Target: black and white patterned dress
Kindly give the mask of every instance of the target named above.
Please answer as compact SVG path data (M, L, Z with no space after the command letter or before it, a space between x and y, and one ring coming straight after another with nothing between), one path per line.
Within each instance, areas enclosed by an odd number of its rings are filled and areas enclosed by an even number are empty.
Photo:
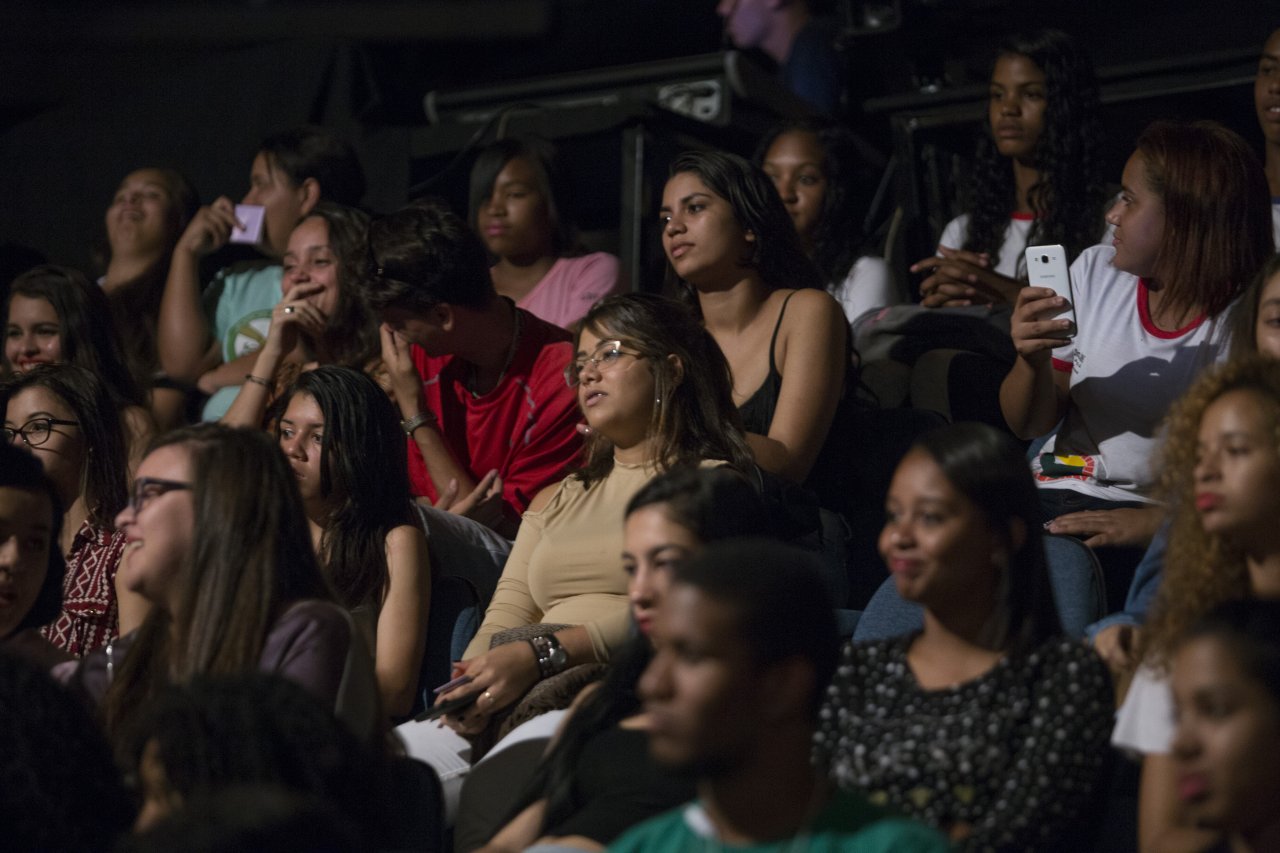
M839 786L864 793L871 801L946 831L959 822L970 825L972 833L960 848L967 850L1028 850L1059 843L1100 782L1113 716L1113 694L1109 673L1094 652L1075 640L1051 639L1029 653L1005 656L985 675L950 689L923 690L907 663L907 650L916 634L877 642L847 646L821 712L814 743L815 757Z

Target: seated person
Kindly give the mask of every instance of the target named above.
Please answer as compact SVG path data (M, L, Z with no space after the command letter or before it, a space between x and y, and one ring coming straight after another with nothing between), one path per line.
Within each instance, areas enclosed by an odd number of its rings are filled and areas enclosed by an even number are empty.
M1032 463L1049 532L1078 536L1092 547L1111 546L1099 553L1113 603L1128 585L1140 555L1154 534L1163 511L1149 495L1157 423L1202 369L1226 358L1229 335L1228 309L1273 251L1266 182L1255 154L1239 135L1213 122L1186 124L1155 122L1144 131L1124 170L1122 194L1107 216L1115 228L1114 245L1085 249L1071 268L1074 320L1060 316L1067 301L1048 288L1028 287L1018 293L1010 330L1017 356L1000 389L1000 406L1011 431L1026 440L1055 431Z
M924 435L900 463L889 490L880 548L902 598L924 606L924 630L887 640L847 645L825 703L815 739L815 753L837 784L944 831L959 850L1027 850L1057 843L1080 821L1103 780L1107 736L1111 723L1114 693L1106 667L1089 648L1063 635L1054 605L1032 481L1020 446L1006 435L982 424L955 424Z
M628 593L637 633L612 662L604 681L586 687L575 701L568 723L563 724L553 747L525 787L506 824L493 837L486 850L522 850L533 843L566 844L598 850L638 822L693 798L692 782L653 765L649 757L646 730L648 722L636 691L638 679L652 658L651 629L670 582L672 567L712 541L758 534L769 526L764 503L745 477L729 469L678 469L662 474L643 487L627 505L624 527L623 566L629 576ZM462 802L480 797L481 764L468 779Z
M382 355L409 440L410 482L415 494L449 506L453 496L463 496L465 513L511 538L531 500L543 488L558 481L573 466L581 450L580 417L572 389L565 385L564 372L574 356L569 333L526 312L495 292L484 246L457 216L431 203L411 206L373 222L368 233L372 268L364 284L366 301L381 320Z
M62 580L65 570L65 562L56 543L56 535L62 524L62 507L55 488L34 457L6 443L0 443L0 569L7 577L5 598L0 601L0 653L21 657L45 670L68 658L66 653L55 648L40 635L40 629L54 621L61 610Z
M111 313L108 298L80 272L68 267L43 265L20 275L12 282L6 303L4 361L9 371L20 374L44 364L73 364L91 372L104 387L110 399L110 407L101 411L116 411L127 441L129 471L135 469L155 433L155 423L146 407L147 399L144 387L137 384L129 370L114 327L101 319Z
M283 260L282 298L272 310L271 324L252 369L221 422L231 426L261 426L269 407L302 371L330 363L366 372L391 389L382 366L378 325L362 301L359 283L365 272L368 216L356 209L321 201L292 229Z
M653 624L654 657L639 682L654 763L697 780L697 800L631 829L608 849L621 852L708 849L790 850L797 847L828 851L945 851L948 845L938 833L908 820L890 816L857 794L835 788L810 763L810 744L822 697L838 657L835 616L819 572L805 554L770 540L742 539L713 544L673 570L673 578Z
M1162 474L1159 493L1173 509L1168 550L1159 587L1132 658L1140 663L1117 716L1112 743L1142 757L1139 839L1142 850L1202 849L1214 839L1188 823L1178 798L1178 772L1170 752L1174 728L1168 673L1173 647L1186 628L1218 603L1250 597L1280 599L1280 542L1275 523L1280 491L1280 443L1275 439L1280 422L1280 362L1257 357L1234 362L1199 379L1170 413L1168 438L1157 464Z
M200 260L228 244L234 227L245 224L236 218L235 204L225 195L198 210L174 248L161 302L157 340L161 367L171 379L194 384L211 396L202 413L205 420L218 420L231 404L246 374L251 373L256 353L267 332L273 308L281 297L282 271L278 261L296 224L323 199L347 205L357 205L365 190L364 175L351 147L322 128L303 126L265 138L252 163L249 190L241 203L264 207L262 233L258 247L266 257L260 261L236 264L222 269L201 294Z
M117 573L126 545L125 535L113 527L112 519L128 500L128 467L124 439L105 387L92 372L72 365L44 365L28 371L0 385L0 404L3 408L6 440L31 453L40 463L55 488L60 506L61 527L53 532L54 547L66 558L66 569L61 588L61 613L43 629L43 636L68 655L80 658L117 638L121 625L136 625L147 605L143 599L117 589Z
M875 175L871 173L851 131L829 120L807 120L782 124L764 136L754 161L770 177L794 223L806 253L820 268L828 290L839 302L850 324L867 310L906 302L883 258L872 253L871 235L864 232L864 223L876 186Z
M1238 601L1216 608L1184 634L1172 651L1171 678L1177 724L1171 752L1179 777L1179 796L1187 823L1221 833L1225 842L1221 849L1249 853L1280 849L1280 815L1274 805L1280 801L1280 602Z
M1280 250L1280 113L1280 38L1280 28L1271 33L1263 47L1255 80L1254 93L1255 108L1264 139L1264 165L1272 199L1273 229L1276 246Z
M992 70L986 130L979 138L974 173L972 210L947 223L939 242L938 255L913 264L911 272L928 273L920 288L924 306L961 305L982 302L1012 303L1027 277L1023 252L1030 245L1062 244L1072 259L1103 236L1104 189L1101 171L1098 87L1088 55L1070 36L1055 29L1008 38L1001 46Z
M470 222L495 260L490 272L497 292L544 321L569 330L600 298L622 290L618 258L603 252L583 254L577 246L568 190L556 166L554 151L546 140L510 138L498 141L481 152L472 168L470 182Z
M607 297L587 314L577 341L577 358L563 376L575 391L590 430L584 468L544 490L532 501L478 633L453 671L466 682L440 693L441 701L475 697L474 704L444 717L449 732L421 723L399 727L411 754L433 764L444 782L451 815L456 792L476 750L454 731L481 744L495 740L521 718L511 708L530 713L566 706L576 694L577 665L608 661L627 640L630 627L626 576L617 557L623 549L623 511L629 499L657 475L672 468L728 464L742 471L750 464L749 453L731 401L728 368L717 346L686 306L663 296L637 293Z
M114 734L169 683L183 682L204 673L275 672L305 687L362 737L375 738L382 731L376 683L368 653L348 613L334 602L314 551L295 476L275 442L261 432L209 424L172 431L142 460L131 499L115 522L129 543L117 582L147 599L152 608L138 629L56 673L89 702L102 706L108 730Z
M124 352L125 362L137 386L150 389L150 411L164 432L182 423L188 392L165 376L160 369L156 340L159 309L173 249L200 204L193 187L182 173L166 168L140 168L125 175L105 213L105 239L95 254L101 266L99 283L108 299L116 335Z

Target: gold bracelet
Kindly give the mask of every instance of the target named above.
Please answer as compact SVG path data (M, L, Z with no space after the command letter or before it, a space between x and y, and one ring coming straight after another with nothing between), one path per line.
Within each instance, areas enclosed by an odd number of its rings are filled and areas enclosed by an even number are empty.
M245 381L257 384L269 390L273 390L273 384L267 380L249 373L244 376Z

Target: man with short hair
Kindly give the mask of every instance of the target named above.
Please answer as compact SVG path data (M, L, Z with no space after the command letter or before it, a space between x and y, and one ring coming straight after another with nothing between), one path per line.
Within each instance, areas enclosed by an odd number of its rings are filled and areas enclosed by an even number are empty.
M570 334L520 309L493 289L485 246L459 217L436 203L414 204L372 223L369 234L371 268L363 287L366 301L382 321L383 357L410 442L410 475L415 494L427 497L441 507L467 515L512 538L523 512L540 489L563 478L577 461L582 444L577 428L581 420L574 391L566 384L564 371L574 358Z
M697 777L699 800L635 827L608 849L622 853L714 849L764 851L944 851L949 849L943 837L922 825L887 815L852 793L834 790L809 761L813 729L824 692L837 664L838 642L834 613L821 572L806 554L771 540L738 540L713 544L674 571L672 582L652 628L656 654L638 685L649 718L650 750L656 762Z

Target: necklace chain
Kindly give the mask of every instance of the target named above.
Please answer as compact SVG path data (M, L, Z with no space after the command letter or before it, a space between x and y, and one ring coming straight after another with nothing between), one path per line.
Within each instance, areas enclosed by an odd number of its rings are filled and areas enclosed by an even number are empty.
M474 364L471 366L468 381L468 389L474 399L478 399L486 393L495 389L501 384L512 364L518 348L522 330L522 314L512 301L506 300L511 307L514 327L511 342L500 372L491 389L483 393L476 390L477 384L477 370Z

